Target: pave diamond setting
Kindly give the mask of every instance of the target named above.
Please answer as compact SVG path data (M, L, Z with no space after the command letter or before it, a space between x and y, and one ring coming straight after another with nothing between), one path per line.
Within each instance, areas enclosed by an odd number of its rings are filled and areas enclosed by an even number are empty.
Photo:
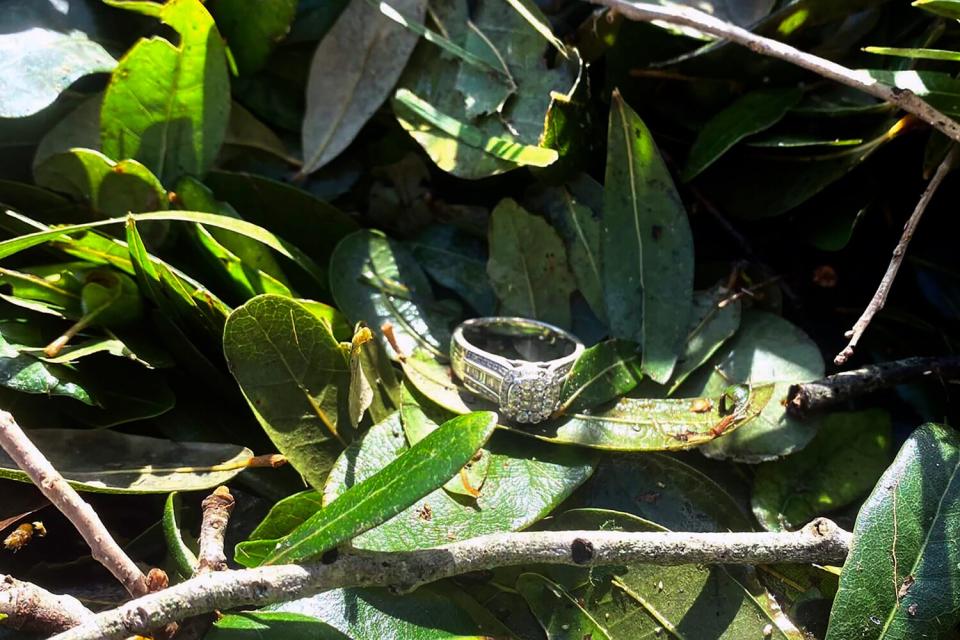
M508 372L504 378L501 390L501 409L505 416L519 423L538 423L549 418L555 409L559 399L562 377L551 371L532 366L522 366Z

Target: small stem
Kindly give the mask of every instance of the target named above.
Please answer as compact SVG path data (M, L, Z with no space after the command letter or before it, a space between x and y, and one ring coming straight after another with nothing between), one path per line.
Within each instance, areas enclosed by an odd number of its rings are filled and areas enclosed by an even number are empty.
M0 445L21 470L25 472L40 490L71 522L89 546L93 557L121 582L130 594L136 597L144 595L148 591L146 577L114 540L93 508L81 498L31 441L8 412L0 411Z
M842 561L849 549L851 535L827 519L818 519L796 532L768 533L687 533L673 532L551 531L491 534L435 548L404 552L378 552L344 551L326 554L327 561L300 565L279 565L203 574L161 592L148 595L101 614L51 640L115 640L142 633L173 621L217 610L249 605L259 606L304 597L337 587L390 586L405 592L430 582L461 574L501 567L546 563L563 565L602 566L648 563L662 565L703 564L761 564L791 562L802 563L834 563Z
M787 411L798 417L802 417L810 413L830 408L856 397L907 382L929 376L940 378L960 377L960 356L944 356L942 357L913 357L895 361L881 363L843 372L818 380L790 386L787 397Z
M849 339L848 345L833 358L836 365L844 365L853 354L855 348L874 317L884 306L897 274L916 229L930 201L946 176L954 167L958 158L958 146L953 144L953 147L941 163L928 184L914 210L904 227L901 237L894 250L888 267L874 295L851 330L844 335Z
M234 507L235 500L226 486L220 486L209 496L203 500L202 505L203 516L199 541L198 567L197 574L213 571L221 571L227 569L227 559L224 552L224 538L230 515Z

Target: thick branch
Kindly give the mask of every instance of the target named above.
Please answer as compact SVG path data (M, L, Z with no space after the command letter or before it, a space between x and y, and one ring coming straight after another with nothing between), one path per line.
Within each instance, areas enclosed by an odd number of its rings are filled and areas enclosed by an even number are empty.
M794 415L801 417L809 413L826 409L856 397L924 377L933 375L940 379L960 376L960 356L946 356L942 357L913 357L895 361L881 363L835 374L816 381L793 385L789 389L787 399L787 409Z
M850 534L828 520L818 519L795 533L638 533L595 531L529 532L488 535L432 549L392 553L354 552L324 555L326 562L297 565L282 565L204 574L158 593L150 594L102 614L58 636L54 640L111 640L139 634L173 621L215 610L250 605L258 606L307 596L333 588L367 586L390 586L404 590L456 575L497 567L544 563L589 566L647 563L666 565L701 563L723 564L810 563L834 563L842 561L849 548Z
M9 576L0 575L0 615L3 626L22 631L50 635L82 624L95 615L73 596L53 594L33 584L17 580Z
M849 338L849 343L833 360L836 365L844 365L852 355L857 344L873 318L884 306L909 244L920 220L933 196L946 176L954 167L958 158L958 147L954 144L953 147L938 167L926 188L905 226L901 237L893 252L890 262L878 288L864 311L851 330L844 335Z
M954 140L960 141L960 123L937 110L911 91L890 86L873 79L863 72L855 71L831 61L802 51L779 41L764 37L695 9L681 6L663 6L635 3L628 0L589 0L595 4L604 5L632 20L639 21L661 21L690 27L746 47L757 53L783 60L827 78L859 90L895 105L921 119Z
M66 481L30 440L8 412L0 411L0 445L21 470L25 472L44 495L70 520L89 546L93 557L111 572L125 587L132 596L140 596L147 593L146 577L115 541L105 527L95 511Z

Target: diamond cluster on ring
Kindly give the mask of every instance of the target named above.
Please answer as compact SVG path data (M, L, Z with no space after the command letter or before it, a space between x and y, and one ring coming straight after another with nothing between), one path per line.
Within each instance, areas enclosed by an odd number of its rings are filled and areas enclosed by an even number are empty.
M558 402L560 391L560 382L552 372L536 367L520 367L507 373L503 383L501 396L503 400L501 408L506 416L520 423L538 423L548 418L553 412Z

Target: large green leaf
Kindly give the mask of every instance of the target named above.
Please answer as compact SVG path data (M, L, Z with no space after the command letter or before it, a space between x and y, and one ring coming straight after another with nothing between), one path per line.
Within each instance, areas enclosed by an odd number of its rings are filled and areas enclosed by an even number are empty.
M540 571L551 580L557 582L587 614L603 628L611 640L628 640L659 637L683 639L713 638L727 640L775 638L779 640L800 640L804 637L781 612L775 601L756 581L749 569L738 567L691 565L663 567L648 564L588 569L569 567L541 567ZM623 513L591 509L566 512L549 522L550 529L575 530L666 531L661 525Z
M564 383L561 393L558 412L563 414L589 409L624 395L636 387L642 378L639 365L640 355L635 343L618 340L609 340L593 346L585 350L575 363Z
M960 438L952 428L934 424L926 424L917 429L905 443L860 510L851 545L840 579L840 586L831 611L827 640L915 638L948 638L960 619L960 593L955 589L960 563L957 546L960 530L956 506L960 497Z
M326 324L295 300L275 295L264 295L254 298L235 310L228 318L223 333L224 354L231 372L237 381L258 421L279 450L312 486L320 488L337 453L350 438L351 431L346 413L346 398L349 382L349 370L345 356Z
M739 300L729 300L731 293L719 284L710 290L695 292L691 317L685 344L670 382L670 393L676 390L689 376L709 359L739 328L741 319L741 304Z
M302 524L279 540L241 544L237 550L237 560L247 565L251 559L257 564L275 564L303 560L318 556L341 543L390 519L449 480L466 464L491 436L496 425L496 414L489 412L477 412L452 419L368 477L355 477L355 482ZM256 556L258 551L267 553L261 559Z
M416 640L487 640L491 638L506 638L505 630L493 621L478 617L475 603L469 608L461 605L461 592L453 585L447 584L440 588L426 586L408 594L398 595L387 589L337 589L306 598L270 606L266 611L278 611L313 616L347 635L353 640L384 640L388 638ZM263 640L286 640L287 636L265 636Z
M872 488L888 464L891 441L891 428L889 415L880 409L853 413L833 413L826 416L817 435L805 449L780 461L765 463L757 467L752 497L753 513L764 528L774 531L799 529L816 516L847 506Z
M815 418L798 420L786 412L784 401L790 384L820 378L824 372L824 364L818 346L795 325L768 312L751 310L743 313L739 331L715 353L711 359L680 386L676 394L682 396L710 396L721 393L732 383L775 383L772 397L758 417L737 431L703 447L702 451L709 456L756 463L789 454L804 447L816 435L819 420Z
M468 12L467 4L459 0L444 0L431 5L431 20L446 38L488 64L496 73L479 68L475 61L440 53L435 44L422 40L412 55L398 84L400 91L393 101L394 112L401 124L427 152L440 168L462 178L479 178L511 170L529 162L543 164L556 158L556 151L536 148L544 131L544 119L552 100L551 91L565 96L574 88L581 64L574 51L552 68L547 67L543 35L505 1L481 0Z
M952 19L960 19L960 0L914 0L911 5L920 8L940 16Z
M117 64L111 55L100 45L88 39L84 33L74 31L68 34L45 28L37 27L16 32L0 34L0 57L3 61L3 69L0 73L0 118L20 118L40 111L55 101L60 93L80 77L93 73L111 71Z
M223 141L228 122L230 103L230 89L224 44L211 16L199 0L172 0L156 10L159 18L179 33L179 42L176 46L161 37L140 40L122 58L114 71L104 97L101 113L101 142L103 153L114 159L134 158L143 163L167 185L184 175L202 175L213 163Z
M673 372L690 315L693 289L693 242L685 210L668 171L648 129L616 91L610 109L604 202L602 220L603 281L607 315L612 336L641 343L643 371L656 382L665 383Z
M330 289L338 306L351 322L362 321L378 332L385 323L390 323L398 345L406 356L420 347L439 357L446 357L454 317L449 308L444 308L435 300L427 278L409 251L402 244L375 230L360 230L344 238L337 247L331 259L330 272ZM398 355L388 346L388 350L394 358Z
M252 455L250 450L240 446L215 443L181 442L118 433L106 430L41 429L28 431L28 436L72 486L81 491L139 494L205 490L227 482L245 468ZM4 452L0 451L0 477L27 482L31 481Z
M556 231L542 218L529 213L509 197L500 202L491 214L489 233L490 256L487 265L489 279L501 302L500 314L506 316L518 316L542 320L566 328L570 327L570 295L576 288L567 264L566 250Z
M423 548L490 533L524 529L547 514L589 477L593 467L593 456L572 448L537 448L535 455L529 441L505 434L499 434L489 444L490 460L483 483L475 500L466 501L441 489L433 491L387 522L357 537L353 542L355 547L383 551ZM360 441L348 448L332 470L324 494L324 501L329 504L357 484L373 476L386 465L410 450L398 419L392 418L371 428ZM257 529L257 536L274 535L317 509L315 494L303 493L297 499L278 506Z
M771 127L784 117L791 108L797 104L803 95L803 91L796 88L766 89L753 91L742 96L732 104L711 118L699 132L691 148L687 163L682 173L682 179L689 182L739 141L748 136Z
M317 47L312 60L306 88L306 110L302 131L302 142L304 158L303 173L313 172L340 154L353 140L363 126L391 93L417 41L417 36L382 14L367 0L352 0ZM393 0L390 5L407 19L422 23L426 7L426 0Z
M239 72L243 74L253 73L264 65L272 49L286 36L296 12L297 0L261 0L257 2L249 2L245 0L211 0L207 5L228 45Z

